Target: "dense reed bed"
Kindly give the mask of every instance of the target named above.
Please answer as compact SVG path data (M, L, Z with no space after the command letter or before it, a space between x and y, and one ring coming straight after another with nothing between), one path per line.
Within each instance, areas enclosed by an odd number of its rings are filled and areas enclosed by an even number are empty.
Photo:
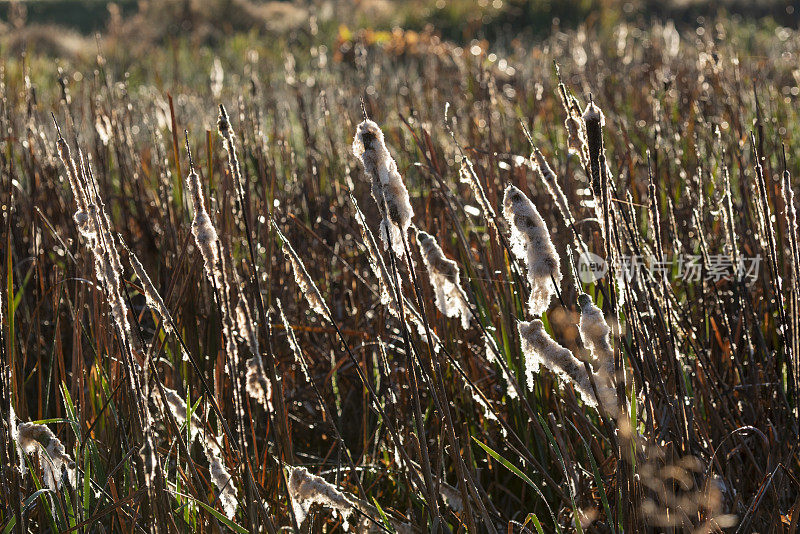
M558 31L538 42L513 41L497 50L478 40L459 47L430 33L316 32L278 46L244 38L219 56L181 40L130 67L113 47L90 59L48 61L32 52L20 59L4 55L0 68L0 205L2 209L0 528L5 532L281 532L795 532L800 521L799 461L800 258L794 190L800 157L798 102L800 33L722 21L676 30L672 23Z

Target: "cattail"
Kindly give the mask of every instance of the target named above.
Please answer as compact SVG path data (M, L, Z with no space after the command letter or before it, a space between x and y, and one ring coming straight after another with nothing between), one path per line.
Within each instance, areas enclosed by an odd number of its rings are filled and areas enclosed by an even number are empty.
M559 210L566 225L569 226L574 226L574 219L569 208L567 199L558 183L557 176L548 163L539 149L534 145L532 149L531 162L533 166L537 171L548 192Z
M602 175L605 171L604 167L605 163L602 129L605 124L605 118L603 112L591 101L584 111L583 118L586 133L591 176L591 185L595 200L596 210L602 210L601 205L603 180ZM603 216L599 216L602 225Z
M531 291L529 299L529 310L532 315L540 315L545 312L556 289L562 278L559 256L550 238L549 232L539 212L525 194L513 185L508 185L505 191L503 206L503 213L511 228L511 247L515 256L526 263Z
M267 378L264 371L262 362L253 357L246 361L246 390L251 397L261 404L267 411L272 411L273 407L271 402L272 390L271 383Z
M253 356L246 361L245 389L251 397L264 406L265 410L272 411L273 407L271 402L272 390L271 382L266 376L259 348L258 338L248 302L242 294L235 310L237 329L238 333L247 343ZM237 288L241 286L238 275L234 268Z
M290 262L295 278L295 280L304 296L312 309L314 311L326 320L331 320L331 314L316 285L311 278L299 256L292 247L290 243L274 222L272 223L285 246L285 253Z
M305 468L289 466L288 487L292 506L298 525L302 525L312 506L317 504L339 513L346 521L354 510L355 505L351 499L333 485L321 478L308 472Z
M447 317L460 317L463 329L468 329L471 316L466 295L460 284L460 272L456 262L447 258L433 237L422 230L417 230L417 238L421 255L429 273L431 285L434 289L437 308Z
M172 327L173 323L171 315L164 302L137 256L120 240L120 242L128 253L130 263L134 272L139 279L142 287L147 304L161 316L164 329L168 333L172 333Z
M188 411L184 398L174 390L162 385L163 395L163 401L161 394L154 394L152 398L156 405L163 411L169 410L179 426L185 425ZM191 417L190 432L190 436L194 439L202 427L202 422L196 412L192 412ZM162 402L166 400L166 405Z
M83 152L79 151L80 167L76 164L70 153L69 148L56 124L58 131L57 145L62 162L66 168L77 209L74 218L80 232L88 241L87 246L93 255L95 272L99 282L103 285L114 323L131 348L139 349L137 338L131 335L131 328L127 315L127 307L122 296L122 267L114 235L111 231L111 223L102 200L98 193L99 189L88 160L84 160ZM139 389L138 376L134 375L130 387L135 390Z
M461 183L468 183L482 211L484 216L489 224L494 227L496 218L496 214L487 197L483 187L474 170L472 163L468 158L463 157L459 173Z
M553 340L546 332L541 320L536 319L529 322L518 322L518 328L521 340L522 350L525 356L525 369L528 388L532 391L534 383L533 375L542 366L554 373L561 381L570 382L586 404L592 407L597 407L597 403L588 374L584 365L570 351ZM613 392L606 386L601 388L601 384L596 384L605 409L613 406Z
M78 207L78 212L87 212L88 209L86 193L80 180L77 167L73 158L72 158L68 144L61 134L60 129L56 122L56 127L58 132L57 147L59 156L67 171L68 180L75 200ZM53 116L54 123L56 121L55 116Z
M439 492L445 503L454 513L459 514L463 511L464 505L460 491L452 486L442 481L439 485Z
M10 432L12 439L17 440L18 431L17 418L13 405L9 405L8 421ZM21 477L24 477L27 471L26 466L25 454L21 446L16 448L18 459L18 465L17 467ZM6 382L10 382L10 377L8 377L8 372L4 368L4 374L7 375L3 377ZM2 312L0 312L0 325L2 325ZM0 304L2 304L2 300L0 297ZM2 309L0 305L0 310Z
M385 248L391 247L396 255L402 259L404 255L404 244L413 214L408 192L397 169L396 162L391 156L385 144L383 133L375 122L366 120L358 125L352 147L354 155L361 161L366 173L372 178L372 194L382 214L381 235Z
M579 157L584 169L589 169L589 152L585 127L585 123L582 119L581 113L575 97L570 96L570 102L567 117L564 124L568 135L568 153L580 156Z
M232 519L235 515L237 504L237 491L232 482L232 477L226 469L222 459L222 451L214 436L209 433L202 433L203 424L196 412L192 412L190 424L190 439L199 441L209 464L209 469L212 482L219 491L219 499L227 518ZM165 407L160 394L153 395L154 402L160 407L162 411L169 410L179 427L187 422L187 406L185 401L175 390L162 386L166 406Z
M259 362L261 361L259 343L255 321L254 321L250 305L243 292L240 291L239 298L236 306L233 311L235 318L236 329L239 338L246 342L251 353ZM237 288L243 288L244 286L238 271L233 265L231 269L234 279L233 286Z
M586 135L580 114L572 107L569 115L565 121L565 127L568 133L568 151L572 154L578 155L583 162L586 155L587 149Z
M578 299L581 314L579 325L581 335L587 347L591 352L598 372L603 373L610 378L614 376L614 351L610 339L611 329L608 325L602 312L592 301L591 297L586 294L579 294Z
M189 151L190 171L186 180L187 188L194 215L191 228L196 243L204 260L204 269L207 277L212 284L220 288L222 276L218 265L219 261L217 248L218 236L210 217L205 207L203 190L199 176L196 172ZM187 137L187 151L189 150Z
M218 454L208 457L209 463L209 471L212 482L219 490L219 499L226 516L230 519L234 519L237 506L237 491L234 485L230 474L225 467L221 458Z
M74 486L76 473L74 462L66 452L63 444L46 425L25 422L17 426L14 438L19 448L27 454L37 454L42 469L44 482L52 491L56 491L61 487L62 475L63 470L66 469L69 482Z
M149 432L145 437L145 443L140 449L139 453L144 469L145 484L148 488L152 488L157 475L157 471L159 466L155 452L155 448L152 441L152 437Z
M785 146L783 148L784 168L781 185L782 193L784 204L786 224L791 253L791 259L790 266L792 271L793 283L796 286L800 281L796 279L798 270L800 267L800 251L798 251L798 226L797 213L795 205L795 197L791 182L791 175L786 165L786 161Z
M568 93L567 89L561 78L560 69L556 63L555 67L559 83L557 88L563 108L567 115L564 123L568 134L568 149L569 153L578 155L584 169L588 169L588 148L586 138L585 126L581 116L581 109L577 100L573 95Z
M235 145L233 141L234 134L230 124L229 118L224 106L220 103L219 108L218 124L217 124L219 133L223 140L224 147L228 153L228 166L230 174L233 178L236 189L240 199L244 200L244 192L242 184L240 165Z
M260 354L259 349L259 344L254 321L253 320L249 305L245 297L241 295L235 310L237 329L240 336L247 344L252 354L255 355Z

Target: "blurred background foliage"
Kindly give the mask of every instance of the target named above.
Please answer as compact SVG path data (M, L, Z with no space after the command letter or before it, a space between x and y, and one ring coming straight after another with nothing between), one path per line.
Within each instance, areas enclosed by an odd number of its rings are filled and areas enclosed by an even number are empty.
M622 21L648 23L654 19L671 19L679 26L696 24L698 18L731 16L738 20L796 27L799 19L792 0L726 0L714 1L692 0L381 0L268 1L247 0L116 0L0 0L0 30L4 52L18 51L21 44L57 52L94 53L92 49L56 44L60 38L83 39L92 46L92 34L99 32L114 36L136 33L140 45L139 50L177 38L190 36L196 44L212 45L219 40L243 33L260 36L284 36L290 38L308 30L308 19L316 20L320 32L334 38L341 22L356 28L387 30L397 27L418 32L433 27L442 38L459 43L466 43L473 39L485 39L497 46L507 46L513 39L528 39L549 34L555 28L574 28L584 23L609 29ZM47 32L42 30L53 25L60 27L58 32Z

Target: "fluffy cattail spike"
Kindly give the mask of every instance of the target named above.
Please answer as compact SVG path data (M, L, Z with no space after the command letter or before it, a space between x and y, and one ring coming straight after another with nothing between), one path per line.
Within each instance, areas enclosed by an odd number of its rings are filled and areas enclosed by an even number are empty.
M190 165L190 171L186 179L186 183L194 216L191 227L193 236L204 261L204 268L206 275L210 282L218 287L222 286L222 278L219 266L219 258L217 246L218 235L204 204L204 195L199 176L195 170L188 141L188 132L185 132L186 138L186 147Z
M331 320L331 314L327 305L321 295L319 290L308 273L304 264L286 237L280 230L273 220L273 226L283 242L285 247L285 253L290 262L296 281L300 289L313 311L314 311L326 320Z
M441 248L432 236L421 230L417 230L417 239L422 257L428 271L431 284L435 292L436 304L437 308L447 317L460 317L462 328L468 329L471 316L466 295L460 284L460 272L456 262L447 258Z
M62 478L62 472L66 469L70 484L75 485L75 463L67 453L63 444L47 426L28 422L17 425L14 437L18 447L25 453L37 455L42 469L44 483L53 491L60 490Z
M352 147L354 155L361 161L365 171L372 179L372 194L382 214L381 235L386 249L390 246L398 258L404 259L404 243L413 213L408 192L397 169L397 165L386 147L383 133L376 123L368 119L358 124Z
M511 228L511 245L514 255L526 264L531 291L529 299L529 310L532 315L541 315L548 309L551 298L557 289L555 285L560 283L562 278L559 256L551 240L549 232L541 216L535 206L523 192L509 183L505 191L503 205L503 213Z
M553 340L547 333L541 320L536 319L529 322L518 322L518 328L521 340L522 350L525 356L525 368L528 388L533 389L533 373L537 372L540 367L544 367L554 373L562 381L571 383L586 404L596 408L598 404L589 376L583 363L574 356L570 351ZM613 392L607 385L596 382L600 398L604 409L612 408L614 399Z
M596 369L610 378L614 376L614 350L610 339L611 330L601 310L593 302L589 295L583 293L578 296L578 303L581 312L579 326L582 337L587 347L591 352Z
M596 199L600 199L601 193L601 174L603 171L600 167L600 158L604 151L603 144L602 128L605 126L605 118L603 112L592 100L585 110L582 117L586 133L591 174L591 184L594 195Z
M354 510L355 506L352 500L334 486L318 476L309 473L305 468L289 466L288 487L292 505L298 524L302 525L312 506L316 504L326 507L340 514L347 520Z

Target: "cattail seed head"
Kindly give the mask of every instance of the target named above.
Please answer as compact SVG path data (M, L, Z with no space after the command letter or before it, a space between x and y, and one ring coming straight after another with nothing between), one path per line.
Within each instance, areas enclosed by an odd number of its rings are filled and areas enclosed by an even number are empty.
M610 339L611 329L608 325L602 312L592 301L591 297L586 294L579 294L578 301L581 313L579 327L582 337L587 347L591 351L597 371L603 373L612 378L614 374L614 351Z
M211 481L219 491L219 499L228 518L233 519L237 505L237 491L231 476L225 467L222 458L222 451L213 434L202 432L203 424L196 412L192 412L190 422L190 439L199 441L206 457L209 462L209 469ZM155 403L163 411L169 410L178 425L182 427L187 421L187 406L184 398L172 389L162 386L164 397L163 401L160 393L151 396Z
M47 426L28 422L17 425L15 439L18 446L27 454L37 454L43 474L44 482L51 490L56 491L61 487L62 472L65 468L71 485L75 486L75 463L67 453L63 444Z
M246 390L251 397L262 405L269 413L274 409L271 402L272 392L271 382L267 378L264 371L262 362L258 359L253 357L246 361Z
M455 261L448 259L433 237L420 229L417 236L420 252L429 274L431 284L435 292L436 304L437 308L447 317L461 317L462 328L468 329L471 315L465 294L460 284L460 274L458 266Z
M545 312L556 289L554 284L559 284L562 278L559 256L551 240L549 232L541 216L535 206L525 194L513 185L508 185L505 191L503 205L503 213L511 228L511 243L512 251L516 257L524 262L527 268L531 292L529 300L529 310L532 315L540 315Z
M355 506L353 502L343 493L334 486L318 476L311 474L304 468L290 466L287 484L295 516L299 525L303 523L313 505L318 504L341 514L345 520L349 518Z
M367 119L358 125L352 147L353 153L361 162L366 173L372 178L372 194L383 216L381 224L381 235L386 249L390 245L397 256L402 259L404 251L404 244L413 213L408 192L397 169L396 162L391 156L385 144L383 133L375 122Z
M226 516L230 519L234 519L237 506L237 491L233 483L232 477L226 468L221 458L217 455L209 457L209 468L210 478L219 491L218 497Z
M145 484L148 488L152 488L157 475L158 463L155 453L155 448L152 442L151 436L148 434L145 438L145 444L140 448L139 453L144 469Z
M533 388L533 373L538 371L539 367L544 367L551 371L563 381L571 383L587 405L597 408L597 401L585 366L570 351L553 340L547 333L541 320L536 319L529 322L518 322L518 328L521 340L522 350L525 356L526 376L529 390ZM604 408L613 406L613 391L606 386L596 383Z
M219 287L221 286L221 273L219 267L219 258L217 246L218 235L204 204L204 197L202 185L198 174L192 166L186 180L187 187L194 216L192 221L191 230L204 261L204 270L208 279Z
M603 172L600 161L604 156L602 128L605 126L605 118L603 113L597 105L592 102L586 107L582 118L584 123L586 133L591 176L591 183L593 192L596 199L601 198L601 173Z

